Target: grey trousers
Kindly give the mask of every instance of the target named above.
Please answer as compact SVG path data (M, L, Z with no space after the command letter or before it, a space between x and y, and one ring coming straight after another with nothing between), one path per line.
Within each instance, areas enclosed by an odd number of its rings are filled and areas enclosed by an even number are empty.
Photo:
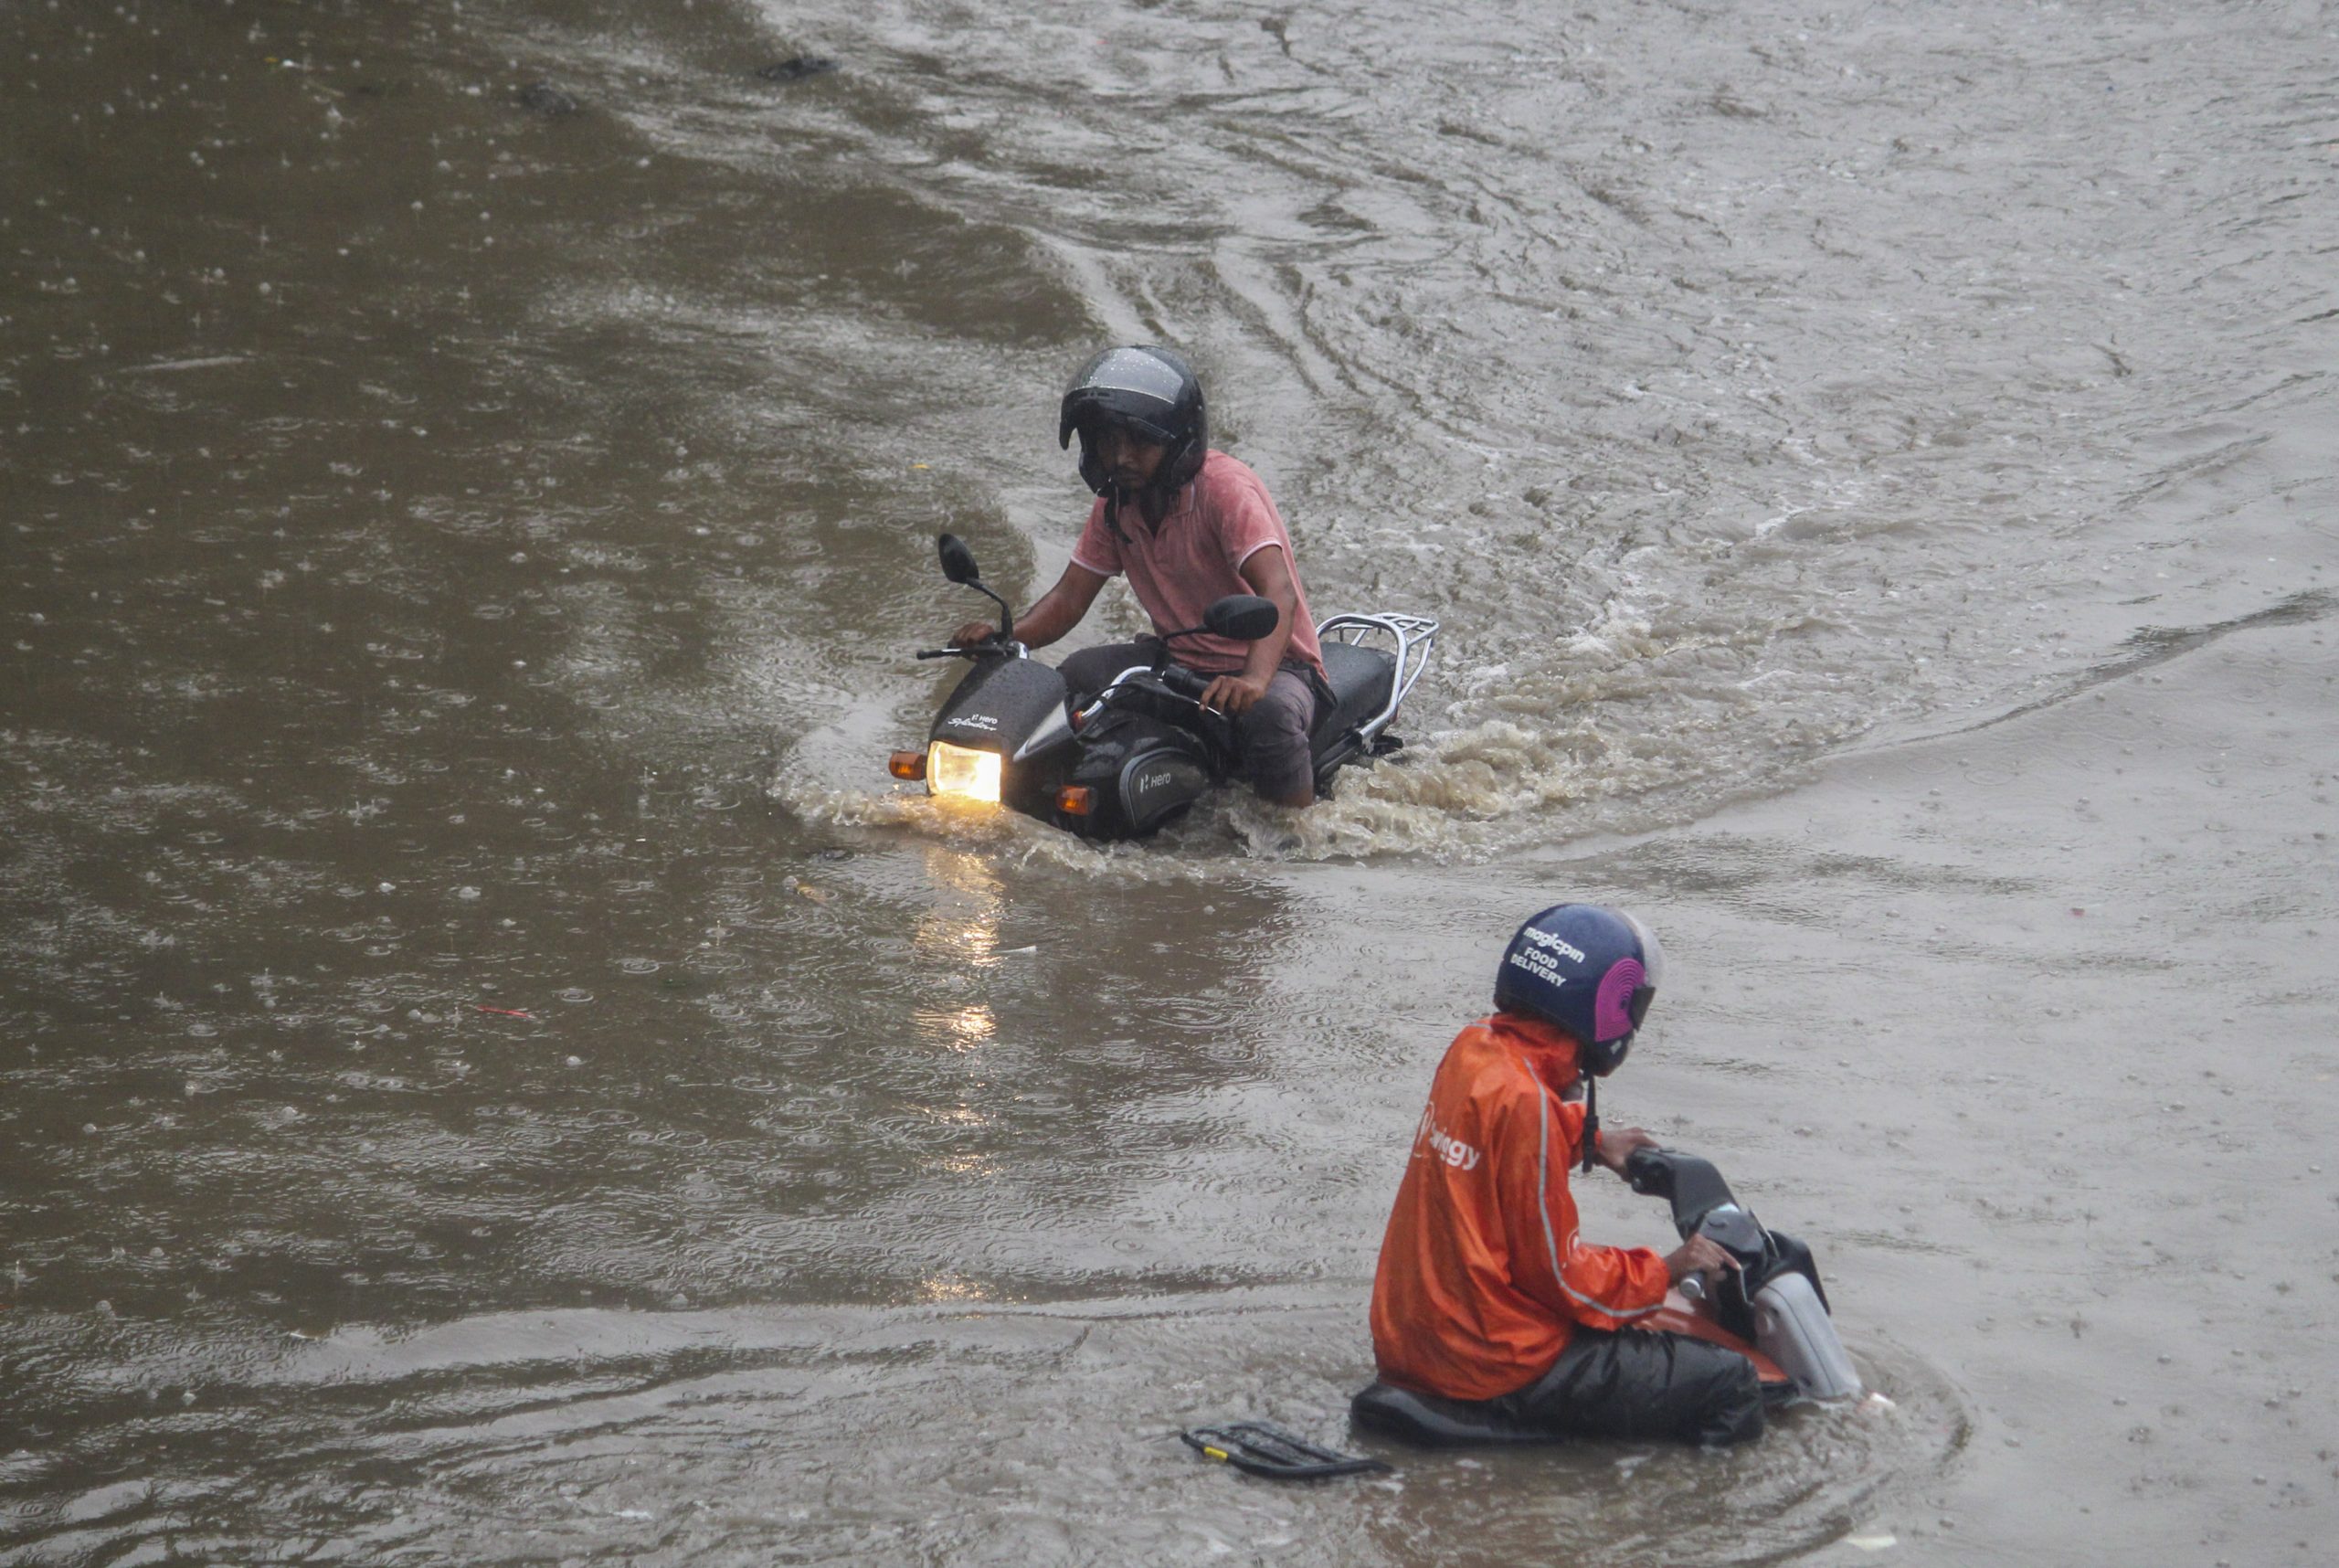
M1232 721L1236 748L1245 774L1258 792L1272 799L1288 799L1313 786L1309 737L1316 713L1316 696L1307 666L1288 662L1277 671L1261 700ZM1077 702L1093 695L1131 665L1152 664L1161 652L1159 641L1145 638L1136 642L1100 645L1069 654L1058 667Z

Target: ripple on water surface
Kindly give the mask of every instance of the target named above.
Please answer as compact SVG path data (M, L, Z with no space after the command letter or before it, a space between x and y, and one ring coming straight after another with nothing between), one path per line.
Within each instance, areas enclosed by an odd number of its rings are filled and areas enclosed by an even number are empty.
M505 1313L397 1331L355 1324L322 1340L153 1341L122 1369L130 1395L79 1418L59 1408L37 1411L77 1481L39 1465L0 1473L6 1548L26 1563L120 1555L148 1541L220 1558L268 1552L296 1533L320 1561L372 1561L401 1552L476 1563L534 1562L553 1553L680 1564L789 1561L1174 1562L1265 1552L1296 1564L1521 1563L1565 1551L1593 1516L1639 1561L1752 1563L1798 1555L1890 1520L1965 1441L1963 1414L1922 1366L1903 1360L1865 1366L1893 1403L1786 1412L1761 1445L1720 1455L1603 1443L1504 1453L1420 1453L1348 1431L1346 1402L1370 1362L1350 1302L1248 1290L1005 1308L938 1277L935 1308L643 1312L583 1309ZM1267 1487L1197 1459L1173 1436L1189 1425L1260 1418L1390 1459L1393 1475L1324 1487ZM157 1474L152 1444L167 1436L170 1460Z

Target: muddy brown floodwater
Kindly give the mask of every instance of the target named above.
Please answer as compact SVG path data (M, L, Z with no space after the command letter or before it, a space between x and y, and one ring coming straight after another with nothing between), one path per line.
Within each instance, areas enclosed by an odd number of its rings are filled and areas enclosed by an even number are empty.
M2339 1518L2339 1087L2334 599L2339 16L2321 4L1513 6L918 4L129 1L0 7L0 1565L225 1562L2322 1564ZM1672 983L1604 1110L1716 1160L1762 1216L1814 1245L1845 1338L1885 1403L1793 1413L1752 1450L1410 1454L1348 1432L1375 1247L1430 1072L1520 916L1563 895L1628 902L1666 937ZM1148 845L1097 852L1023 821L935 810L884 777L948 678L906 656L971 610L933 567L946 527L1027 599L1062 567L1085 495L1052 434L1062 382L1097 344L1180 344L1207 376L1216 432L1282 503L1318 611L1408 609L1445 625L1396 758L1302 816L1223 800ZM1388 1478L1285 1489L1195 1461L1177 1428L1247 1415L1392 1457ZM1583 1192L1593 1235L1656 1244L1663 1215L1605 1181ZM1117 589L1082 638L1137 627Z

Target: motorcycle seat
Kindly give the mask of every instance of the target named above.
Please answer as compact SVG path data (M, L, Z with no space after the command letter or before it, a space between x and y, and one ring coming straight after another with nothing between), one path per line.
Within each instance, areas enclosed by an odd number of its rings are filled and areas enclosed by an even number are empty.
M1379 714L1388 702L1393 687L1396 667L1394 658L1379 649L1327 639L1320 649L1334 702L1317 715L1314 734L1320 737L1351 731Z
M1566 1440L1561 1435L1513 1424L1490 1414L1483 1405L1406 1391L1376 1381L1352 1397L1351 1418L1360 1427L1422 1446L1443 1446L1553 1443Z

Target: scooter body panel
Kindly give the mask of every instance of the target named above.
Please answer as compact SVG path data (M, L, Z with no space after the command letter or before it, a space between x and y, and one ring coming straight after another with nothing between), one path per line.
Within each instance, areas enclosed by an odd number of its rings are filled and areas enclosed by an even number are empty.
M1212 786L1211 775L1188 748L1166 743L1132 755L1121 768L1117 788L1122 809L1134 834L1149 834L1184 812Z
M1705 1303L1692 1301L1678 1292L1670 1292L1658 1310L1635 1322L1634 1327L1679 1334L1713 1343L1742 1355L1752 1362L1767 1394L1773 1388L1788 1389L1794 1382L1787 1372L1772 1357L1743 1338L1720 1326Z
M1217 781L1218 772L1204 746L1191 734L1150 714L1107 709L1081 732L1067 781L1090 789L1093 808L1087 819L1053 819L1090 838L1111 839L1148 835L1192 806Z
M1783 1374L1801 1396L1824 1402L1842 1401L1859 1395L1863 1383L1836 1331L1815 1283L1800 1272L1783 1272L1757 1290L1753 1302L1759 1366L1765 1356L1782 1369Z
M1065 684L1056 670L1029 658L998 657L977 660L942 705L930 729L928 738L1011 756L1052 713L1062 708L1066 695Z

